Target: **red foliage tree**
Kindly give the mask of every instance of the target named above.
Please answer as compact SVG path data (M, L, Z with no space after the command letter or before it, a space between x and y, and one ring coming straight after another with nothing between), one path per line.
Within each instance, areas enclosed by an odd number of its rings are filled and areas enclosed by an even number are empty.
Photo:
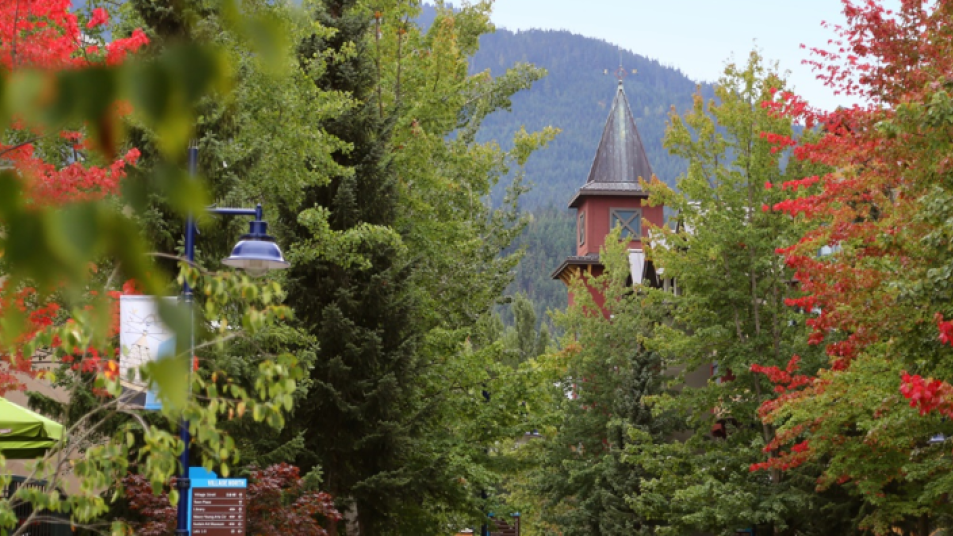
M279 536L290 534L305 536L327 536L327 531L321 526L324 521L336 522L342 518L334 506L332 497L327 493L307 489L297 467L282 463L270 466L264 469L256 469L251 472L248 489L249 505L249 519L248 528L250 532L264 536Z
M171 505L167 493L154 494L151 482L139 475L131 474L123 479L122 484L129 509L136 514L138 519L129 522L139 536L165 536L174 532L176 525L177 508ZM175 484L174 480L171 485Z
M22 70L56 71L88 68L121 62L128 55L149 42L142 30L135 30L130 37L117 39L105 44L83 32L69 0L21 0L0 4L0 72L6 78ZM82 132L70 130L24 131L22 126L15 121L13 130L5 138L22 140L11 144L0 139L0 157L13 167L28 185L33 203L56 204L94 198L116 193L126 165L134 164L140 155L137 149L130 149L123 158L104 166L91 166L78 161L62 166L36 151L35 142L47 136L58 135L80 151L86 148ZM101 8L96 8L87 26L87 30L98 28L108 22L108 14ZM124 111L125 107L118 103L115 107L117 113Z
M148 42L144 33L137 30L128 38L116 39L104 45L97 36L108 21L108 13L102 8L94 9L84 31L75 12L70 11L70 0L19 0L0 3L0 76L7 79L23 71L37 71L43 73L91 68L118 63ZM139 156L138 150L131 149L119 159L98 166L87 162L88 148L82 130L66 130L64 126L26 127L15 116L12 127L0 137L0 169L11 169L25 186L27 203L36 207L63 206L73 202L93 200L116 194L127 166L135 164ZM24 317L24 326L18 339L0 348L0 355L13 366L0 372L0 393L23 386L14 372L31 372L30 356L23 354L21 345L41 331L66 320L66 315L54 301L39 296L32 287L9 288L0 272L0 318L9 318L11 313ZM77 349L74 353L85 357L74 365L88 372L97 371L116 372L109 359L102 359L95 350ZM129 107L115 102L113 121ZM63 157L66 148L72 149L70 157ZM117 299L119 292L110 292L110 297Z
M766 209L811 221L812 229L797 243L778 251L795 271L803 296L787 304L808 311L811 344L825 345L830 364L813 376L796 375L796 364L785 371L753 366L777 385L781 396L760 408L765 421L781 426L777 440L765 448L776 455L751 469L790 469L812 459L827 468L818 486L850 482L883 512L884 519L924 514L923 501L889 509L882 504L906 492L898 484L931 474L912 452L925 447L936 420L916 422L917 415L905 409L901 394L924 415L934 410L953 417L953 387L944 381L923 379L921 373L953 377L948 350L942 345L953 343L953 326L943 318L951 316L949 285L953 226L948 207L953 196L953 129L953 0L903 0L895 13L874 0L843 0L847 26L833 28L838 36L825 48L811 48L814 71L836 92L864 102L832 111L816 110L794 94L780 92L768 106L818 132L820 136L795 148L795 157L827 165L829 173L782 184L791 197ZM783 146L796 142L787 138L771 140Z

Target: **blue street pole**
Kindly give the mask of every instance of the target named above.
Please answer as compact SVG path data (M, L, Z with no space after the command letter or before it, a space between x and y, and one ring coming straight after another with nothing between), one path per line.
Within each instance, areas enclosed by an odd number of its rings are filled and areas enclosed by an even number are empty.
M489 517L489 513L485 512L484 518L484 522L481 527L480 536L490 536L489 525L487 522L487 518ZM490 392L484 388L482 391L482 394L486 403L489 404L491 397ZM488 497L487 491L485 489L481 491L481 497L484 502L484 508L486 505L486 501ZM484 452L488 454L488 449Z
M189 536L189 529L187 525L189 501L190 480L188 476L188 468L190 467L189 454L190 437L189 422L184 416L180 424L180 438L183 444L183 448L180 458L180 474L177 480L176 488L179 494L179 500L177 508L177 527L175 532L176 536ZM190 316L189 337L189 361L188 365L189 377L189 389L191 389L191 374L194 351L194 329L192 325L194 321L192 308L193 296L192 290L186 281L183 285L182 299L189 309ZM185 256L190 265L194 263L195 224L193 215L190 211L186 221L185 236ZM190 144L188 152L189 168L190 177L194 180L196 175L198 151L197 143L194 139Z
M480 536L489 536L489 529L488 524L485 520L481 526L480 532ZM482 492L482 498L486 499L486 491Z
M279 248L272 237L267 234L267 224L263 219L263 210L260 203L254 209L238 208L222 208L212 207L205 209L208 213L226 216L251 216L255 218L250 224L249 232L241 237L241 241L235 246L230 257L221 261L226 265L246 270L250 275L261 275L271 269L287 269L290 265L284 260ZM190 439L189 421L183 416L180 423L180 438L183 443L183 449L180 458L180 473L177 479L176 487L179 494L179 501L177 507L177 525L175 536L189 536L188 517L190 480L188 476L190 461L189 451ZM182 301L189 307L190 321L189 334L188 383L191 392L191 376L195 351L194 338L194 324L193 291L185 281L182 291ZM185 232L185 257L190 265L194 264L194 253L197 231L194 216L190 211L186 221ZM196 179L198 151L197 142L193 140L190 144L188 152L189 172L192 181Z

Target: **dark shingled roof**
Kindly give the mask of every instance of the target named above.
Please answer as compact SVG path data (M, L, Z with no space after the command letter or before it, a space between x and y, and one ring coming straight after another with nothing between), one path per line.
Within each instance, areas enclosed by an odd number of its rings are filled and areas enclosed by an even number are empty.
M652 170L622 86L620 81L586 184L577 192L569 206L574 208L581 195L646 195L637 182L640 177L648 181L652 175Z

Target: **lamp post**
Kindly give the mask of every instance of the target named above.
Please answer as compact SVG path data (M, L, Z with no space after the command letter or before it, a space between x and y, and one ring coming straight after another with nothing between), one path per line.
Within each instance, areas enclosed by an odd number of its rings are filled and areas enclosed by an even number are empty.
M484 512L484 521L480 529L480 536L490 536L490 529L489 524L487 521L491 514L488 512ZM485 403L489 403L491 399L490 393L484 384L484 388L482 391ZM485 488L481 492L481 497L484 502L484 509L486 506L486 501L488 498L488 494ZM485 454L488 454L489 448L485 449Z
M225 265L245 270L254 277L260 276L271 270L288 268L290 264L284 260L280 249L272 237L267 234L267 224L263 219L262 205L258 204L255 209L210 207L205 210L211 214L227 216L251 216L255 218L250 223L249 233L243 235L234 248L230 256L222 261ZM181 473L177 479L176 487L179 494L179 501L177 507L177 521L176 536L189 536L190 531L187 525L189 503L188 492L191 484L188 476L189 464L189 446L190 440L189 421L183 417L180 424L180 438L183 443L183 450L180 456ZM197 231L193 215L189 213L185 228L185 257L191 265L194 261L194 244ZM182 298L190 310L190 329L189 338L190 356L194 354L194 335L192 325L194 321L192 290L186 281L183 285ZM197 143L193 141L189 148L189 173L194 178L196 174L198 151ZM191 375L191 363L189 369Z

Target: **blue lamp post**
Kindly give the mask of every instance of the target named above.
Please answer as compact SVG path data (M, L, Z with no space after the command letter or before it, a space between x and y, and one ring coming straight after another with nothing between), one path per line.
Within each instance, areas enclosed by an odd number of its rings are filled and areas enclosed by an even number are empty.
M290 264L284 260L280 249L272 237L267 234L267 224L263 219L262 205L258 204L255 209L209 207L207 213L226 216L251 216L255 218L250 223L250 229L235 246L230 256L222 261L225 265L244 270L254 277L260 276L271 270L288 268ZM189 536L188 518L190 478L188 478L190 433L189 428L189 421L183 418L180 425L180 438L183 443L183 450L180 456L181 473L177 479L177 488L179 495L177 510L177 521L176 536ZM187 218L185 230L185 256L190 264L194 262L194 244L197 231L194 219L191 214ZM197 145L194 141L189 148L189 172L194 177L196 173L198 150ZM192 313L193 291L186 282L183 286L183 299ZM194 356L194 334L189 333L190 352Z

